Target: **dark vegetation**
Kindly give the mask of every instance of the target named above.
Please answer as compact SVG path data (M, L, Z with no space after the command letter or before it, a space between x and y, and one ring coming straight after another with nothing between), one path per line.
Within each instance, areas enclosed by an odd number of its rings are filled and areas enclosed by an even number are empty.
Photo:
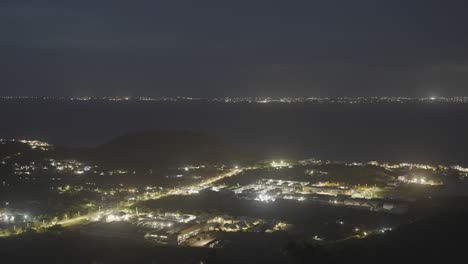
M132 169L140 170L157 169L163 167L173 167L190 165L209 164L233 164L248 160L249 156L233 146L227 144L218 139L199 132L187 131L181 131L161 130L159 131L151 131L131 133L116 138L107 143L95 148L84 151L85 156L94 161L99 165L106 167Z
M250 235L236 234L230 239L246 241L243 247L228 246L222 249L179 248L169 247L156 247L150 244L127 240L117 240L97 239L74 232L64 232L61 228L56 228L44 234L37 234L30 232L17 237L0 238L0 253L5 263L184 263L238 263L342 263L458 263L465 257L468 214L465 208L455 213L457 206L453 206L452 210L442 212L425 219L418 220L402 226L396 230L382 235L370 236L364 239L355 239L342 242L323 245L307 240L296 239L292 237L280 239L281 243L273 243L270 236L264 239L270 240L269 244L263 244L261 239L255 234ZM229 239L230 235L224 238Z
M172 248L156 247L150 244L122 239L99 239L84 235L82 235L78 232L64 232L57 229L44 234L29 233L16 237L5 239L0 238L0 248L2 263L114 263L197 263L196 260L205 259L207 255L207 250L192 248Z
M396 263L400 261L419 263L453 263L458 262L465 258L466 245L465 241L468 234L468 229L466 224L468 220L468 211L461 212L449 212L436 215L432 217L420 220L410 224L401 226L399 229L384 236L375 236L368 239L355 241L348 241L347 243L332 245L329 249L336 257L337 262L349 260L349 259L362 260L367 263L377 259L380 263Z

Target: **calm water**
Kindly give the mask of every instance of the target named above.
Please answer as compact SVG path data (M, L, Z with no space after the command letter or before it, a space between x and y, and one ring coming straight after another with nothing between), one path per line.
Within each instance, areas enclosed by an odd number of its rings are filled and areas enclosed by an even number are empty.
M184 129L201 130L253 151L257 151L268 157L290 156L363 161L374 160L436 162L468 164L468 105L324 105L302 104L251 104L178 103L130 102L119 103L59 102L37 102L1 101L0 106L1 119L0 136L5 138L18 137L37 138L60 144L75 146L91 146L99 144L121 134L131 131L153 129Z

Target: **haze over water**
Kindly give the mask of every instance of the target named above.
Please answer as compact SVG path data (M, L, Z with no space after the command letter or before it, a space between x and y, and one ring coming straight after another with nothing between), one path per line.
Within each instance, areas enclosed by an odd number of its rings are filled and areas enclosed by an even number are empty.
M257 152L266 157L297 158L305 158L314 157L324 159L355 161L367 161L371 160L425 162L467 165L468 136L468 104L377 105L313 104L234 104L192 102L186 103L124 102L113 103L93 102L38 102L2 101L0 105L4 125L0 127L0 136L4 138L31 138L45 140L55 144L70 146L85 147L98 145L127 132L154 129L182 129L203 131L250 151Z

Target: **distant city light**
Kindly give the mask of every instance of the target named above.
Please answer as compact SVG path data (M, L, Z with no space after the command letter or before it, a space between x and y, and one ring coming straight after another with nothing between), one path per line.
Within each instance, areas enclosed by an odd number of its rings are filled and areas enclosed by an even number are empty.
M261 104L272 103L289 104L300 103L323 104L385 104L389 103L396 104L414 104L425 103L437 100L438 102L449 103L468 103L468 97L459 96L453 97L438 97L434 96L428 97L279 97L275 98L271 97L228 97L206 98L180 97L100 97L23 97L1 96L0 100L26 100L49 101L103 101L117 103L126 101L147 102L212 102L232 104L241 103L254 103Z

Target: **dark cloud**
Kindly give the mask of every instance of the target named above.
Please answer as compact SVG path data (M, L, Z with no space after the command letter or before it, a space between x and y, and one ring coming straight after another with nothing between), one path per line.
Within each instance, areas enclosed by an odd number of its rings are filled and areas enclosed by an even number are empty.
M0 69L4 73L0 77L0 94L17 95L181 95L204 96L239 95L322 95L330 96L353 95L401 95L414 96L435 93L442 95L468 95L466 71L468 64L468 20L465 15L468 5L463 1L403 1L399 0L387 1L370 0L354 1L224 1L90 1L16 1L0 2Z

